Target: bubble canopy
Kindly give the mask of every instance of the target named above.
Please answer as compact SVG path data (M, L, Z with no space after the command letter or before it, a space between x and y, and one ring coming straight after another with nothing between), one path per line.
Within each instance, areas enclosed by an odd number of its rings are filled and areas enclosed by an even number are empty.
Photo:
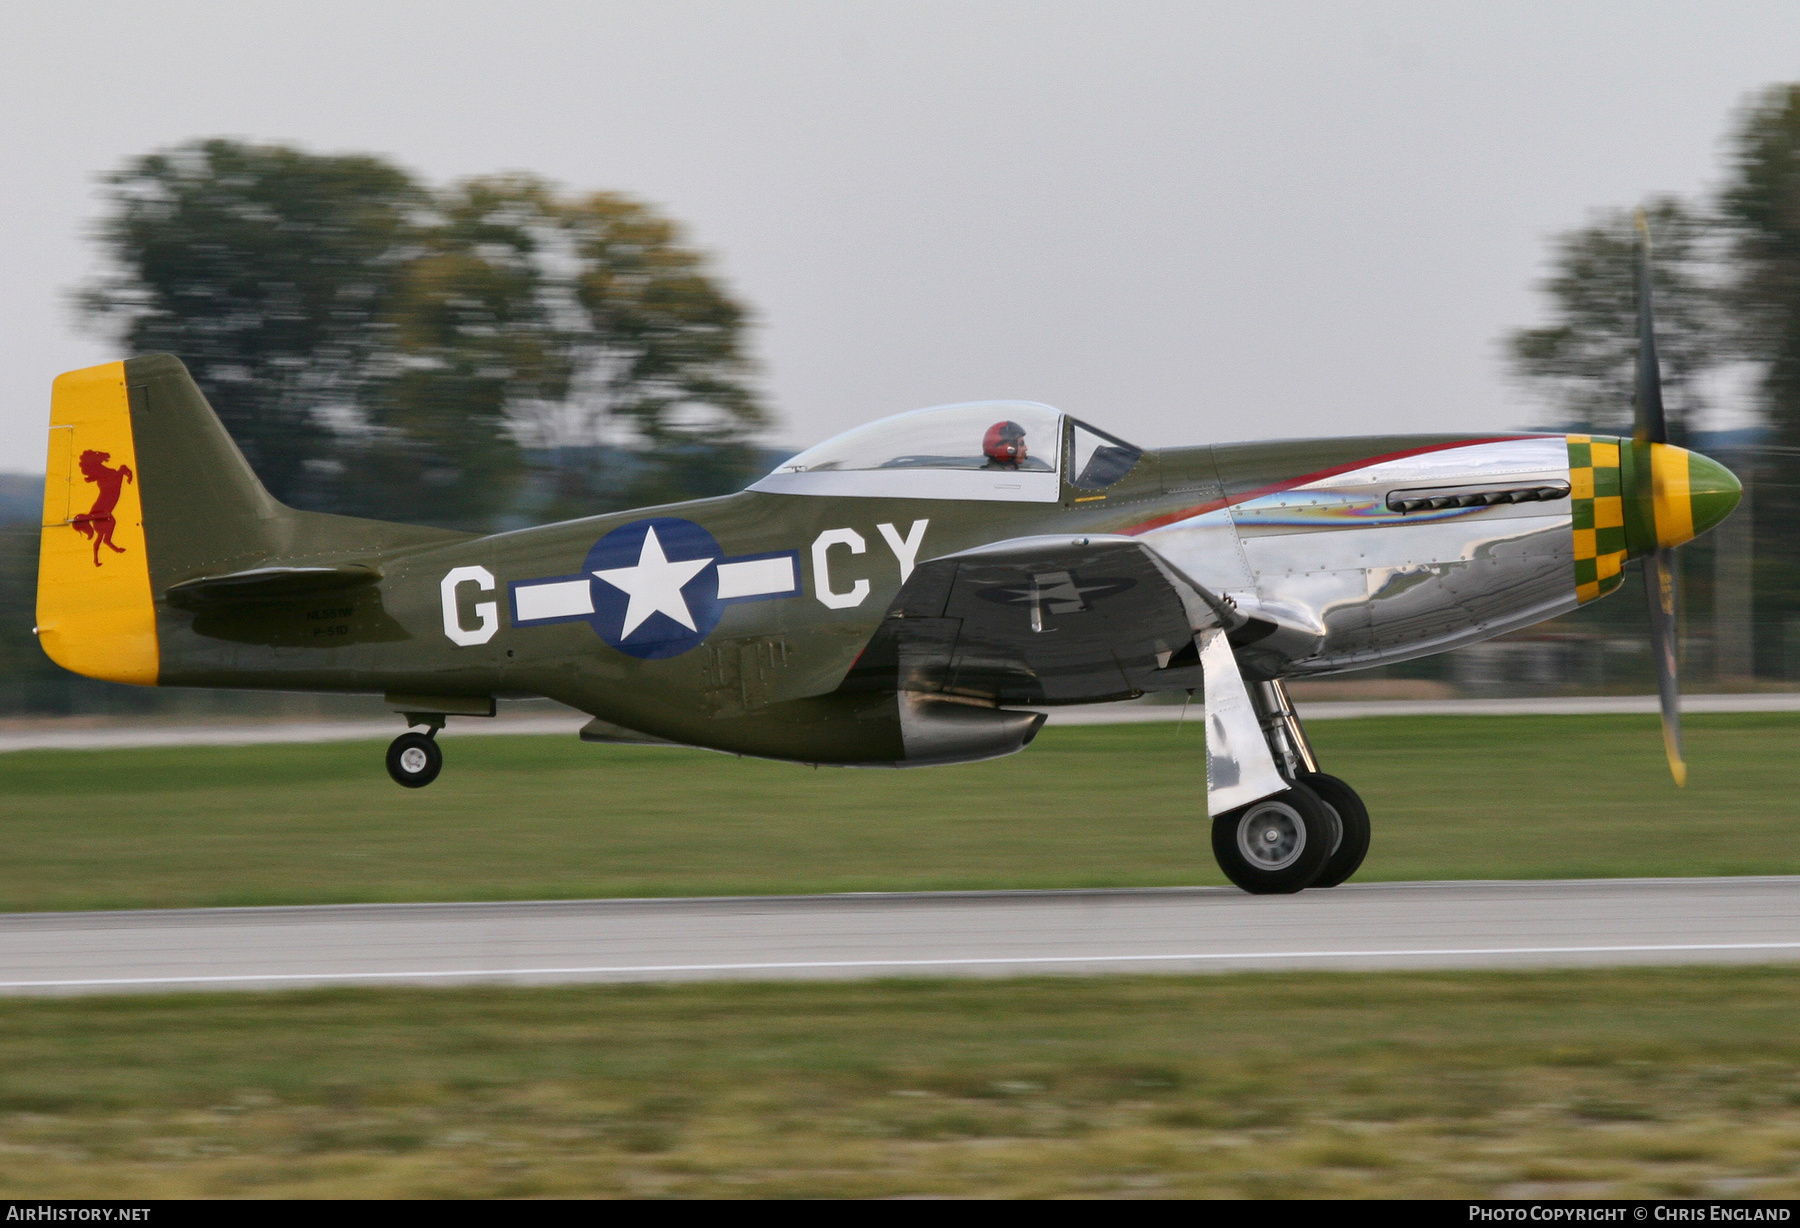
M749 489L772 493L1008 501L1054 502L1061 494L1060 465L1066 417L1052 407L1028 401L987 401L944 406L893 415L841 433L791 458ZM1135 462L1138 450L1122 444Z

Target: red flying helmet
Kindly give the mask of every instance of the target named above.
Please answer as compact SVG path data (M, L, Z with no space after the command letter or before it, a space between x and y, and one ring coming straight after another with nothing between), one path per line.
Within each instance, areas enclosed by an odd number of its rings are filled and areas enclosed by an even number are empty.
M1001 421L991 426L986 433L983 442L983 453L991 463L1008 467L1014 467L1027 457L1026 432L1019 424L1011 421Z

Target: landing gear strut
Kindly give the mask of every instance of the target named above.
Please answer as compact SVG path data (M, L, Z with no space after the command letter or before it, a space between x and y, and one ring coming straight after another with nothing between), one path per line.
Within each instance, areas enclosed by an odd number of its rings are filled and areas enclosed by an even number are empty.
M408 714L408 723L428 725L426 733L409 731L399 736L391 743L386 755L386 766L390 775L398 784L410 788L421 788L435 780L441 771L443 762L442 752L434 737L445 722L441 715Z
M1293 787L1217 817L1213 825L1213 847L1222 870L1239 887L1256 894L1292 893L1310 887L1333 887L1347 880L1361 865L1370 844L1371 828L1367 808L1353 789L1339 778L1321 772L1298 717L1279 680L1251 684L1247 689L1278 767Z

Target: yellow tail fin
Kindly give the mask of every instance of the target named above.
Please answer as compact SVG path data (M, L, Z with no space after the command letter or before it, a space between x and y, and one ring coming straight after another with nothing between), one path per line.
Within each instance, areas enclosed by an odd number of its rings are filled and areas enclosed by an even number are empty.
M155 686L159 672L159 652L125 364L116 362L63 374L54 381L37 596L37 628L41 647L60 666L93 678Z

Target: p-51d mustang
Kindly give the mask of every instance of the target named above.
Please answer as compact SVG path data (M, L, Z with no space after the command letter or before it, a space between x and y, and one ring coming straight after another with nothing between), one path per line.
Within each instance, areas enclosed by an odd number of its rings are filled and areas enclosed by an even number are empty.
M814 764L907 768L1010 755L1028 745L1046 717L1033 709L1196 689L1204 694L1208 805L1217 860L1232 881L1255 893L1342 883L1359 866L1369 842L1368 812L1348 784L1321 772L1282 681L1395 662L1470 644L1572 610L1617 588L1625 561L1642 557L1649 576L1670 759L1679 779L1670 549L1721 521L1738 502L1739 483L1714 461L1666 444L1646 311L1636 437L1522 434L1340 438L1143 450L1041 404L997 401L920 410L858 427L805 451L735 495L484 536L298 511L269 497L177 358L154 354L69 373L55 381L38 598L39 642L58 664L91 677L148 685L378 693L414 727L391 744L387 769L404 786L428 785L442 766L434 736L449 716L493 716L497 697L547 696L592 715L584 741L677 744Z

